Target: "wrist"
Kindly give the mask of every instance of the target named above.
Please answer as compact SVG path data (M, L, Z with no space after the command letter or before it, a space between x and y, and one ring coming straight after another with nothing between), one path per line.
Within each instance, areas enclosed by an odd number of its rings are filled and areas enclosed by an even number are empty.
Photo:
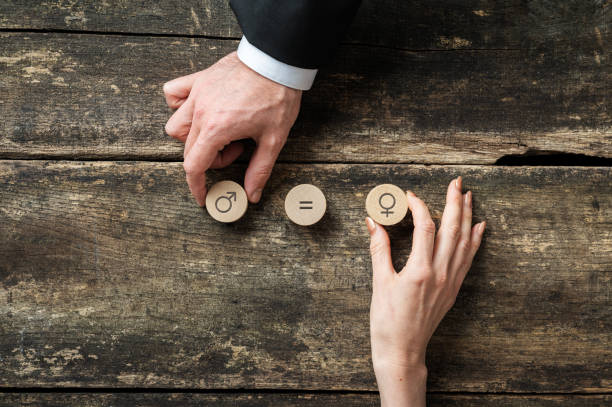
M386 344L386 342L379 341L372 344L372 361L375 371L378 365L387 369L397 370L399 371L404 369L409 370L421 370L426 367L426 351L421 347L413 346L407 347L412 350L406 350L404 345L402 350L398 350L399 346L395 346L392 344Z
M262 76L272 81L296 90L309 90L311 87L317 73L318 69L312 69L302 68L290 65L278 60L267 54L248 42L247 38L243 36L237 50L237 57L248 67Z
M385 407L400 406L425 406L426 385L427 377L427 369L425 364L405 365L394 363L377 363L374 367L376 378L381 400L381 406Z
M269 87L281 92L286 95L301 96L303 92L302 90L296 89L282 84L269 78L254 70L242 60L236 56L235 51L232 55L232 62L235 64L240 64L241 68L247 70L259 78L266 83Z
M392 376L406 380L405 377L411 378L416 377L427 377L427 373L428 371L425 363L407 364L388 362L373 363L374 370L377 375L384 372L386 378Z

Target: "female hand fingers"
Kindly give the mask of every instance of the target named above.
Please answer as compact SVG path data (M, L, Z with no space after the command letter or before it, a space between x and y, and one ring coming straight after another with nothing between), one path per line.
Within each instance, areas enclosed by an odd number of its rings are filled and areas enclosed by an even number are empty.
M470 247L466 257L462 265L457 274L456 281L456 291L458 291L470 268L474 257L476 253L480 246L486 225L485 220L473 226L471 230L470 243Z
M385 277L391 276L396 273L392 263L389 236L383 227L372 220L371 218L367 217L366 222L367 227L370 234L370 251L372 260L373 274L373 280L377 281Z
M472 195L470 190L462 196L462 214L460 234L459 240L458 242L450 264L450 273L456 276L467 258L471 247L472 213Z
M447 192L446 205L442 217L440 227L436 236L435 249L433 261L434 270L440 273L446 273L457 244L460 235L461 227L462 205L461 182L461 176L450 182Z
M412 247L409 261L422 265L431 265L434 245L435 233L435 225L428 209L424 202L420 199L411 191L407 191L408 206L412 214L414 227Z

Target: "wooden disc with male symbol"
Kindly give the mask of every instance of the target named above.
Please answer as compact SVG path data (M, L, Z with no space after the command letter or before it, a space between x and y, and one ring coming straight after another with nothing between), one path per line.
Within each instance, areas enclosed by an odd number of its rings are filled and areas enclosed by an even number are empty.
M206 197L206 208L211 217L218 221L225 223L229 223L239 220L245 213L248 206L248 200L245 190L236 182L226 180L213 184L208 191Z
M290 220L299 225L304 226L309 226L318 222L324 216L326 209L326 199L322 191L314 185L308 184L301 184L291 189L285 199L285 211Z
M377 186L370 191L366 199L366 209L368 216L381 225L393 225L398 223L406 216L408 209L408 200L405 191L395 185L389 184L383 184Z

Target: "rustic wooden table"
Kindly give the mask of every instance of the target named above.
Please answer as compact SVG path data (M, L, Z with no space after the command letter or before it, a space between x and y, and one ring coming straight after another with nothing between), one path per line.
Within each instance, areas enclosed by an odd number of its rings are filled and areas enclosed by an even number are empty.
M163 134L169 112L162 97L163 82L206 67L236 47L241 34L226 1L49 1L5 0L0 3L0 361L0 405L153 406L376 405L378 398L369 354L368 313L371 286L367 236L363 225L365 195L375 184L390 182L414 191L426 201L439 222L446 182L459 174L474 193L475 219L489 222L484 242L455 306L435 334L428 353L430 406L600 406L612 404L612 227L611 4L604 0L533 1L505 0L366 0L333 64L320 72L315 88L304 95L303 108L260 204L251 206L243 219L232 225L217 224L191 199L181 166L182 145ZM290 187L302 182L315 183L326 193L330 207L323 221L310 229L294 225L284 216L283 199ZM410 247L410 221L391 229L396 261L401 264ZM211 174L211 179L242 179L247 154L238 165Z

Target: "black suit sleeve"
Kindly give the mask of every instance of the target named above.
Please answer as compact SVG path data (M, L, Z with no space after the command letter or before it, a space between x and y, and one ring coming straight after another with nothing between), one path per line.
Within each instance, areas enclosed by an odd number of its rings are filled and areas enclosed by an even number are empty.
M351 22L362 0L230 0L230 5L236 16L244 34L250 43L262 51L276 59L287 64L302 68L311 69L318 68L330 59Z

